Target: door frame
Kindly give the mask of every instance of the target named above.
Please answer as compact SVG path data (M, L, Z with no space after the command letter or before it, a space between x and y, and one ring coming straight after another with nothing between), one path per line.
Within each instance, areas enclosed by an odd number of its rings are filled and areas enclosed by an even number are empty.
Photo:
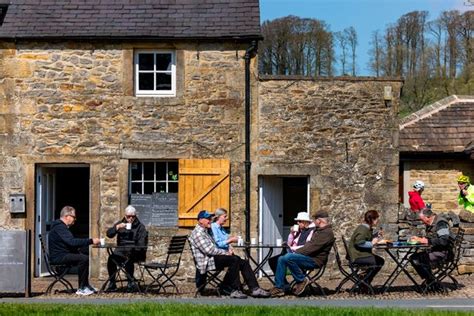
M87 163L37 163L34 167L35 172L34 181L35 203L34 227L35 235L34 260L33 270L34 276L39 277L50 276L49 271L42 272L44 261L43 253L38 235L42 234L46 237L45 232L43 232L44 221L43 202L43 189L44 179L38 178L43 175L42 170L46 169L73 168L88 168L89 170L89 232L91 229L91 211L92 213L91 205L92 198L91 191L91 165ZM54 175L53 192L53 199L55 200L56 183ZM47 246L47 238L43 238L45 242Z

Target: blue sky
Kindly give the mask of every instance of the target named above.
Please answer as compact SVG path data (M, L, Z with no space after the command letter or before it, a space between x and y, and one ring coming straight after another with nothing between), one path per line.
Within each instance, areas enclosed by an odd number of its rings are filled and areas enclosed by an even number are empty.
M456 9L461 11L474 10L474 6L466 6L469 1L474 4L474 0L260 0L261 21L270 20L289 15L293 15L306 18L314 18L325 21L330 25L331 31L339 31L350 26L354 26L358 34L359 40L357 51L358 66L357 64L358 75L369 75L368 71L366 67L368 60L368 54L370 37L372 32L378 29L384 30L386 25L395 22L402 15L411 11L418 10L425 10L429 12L428 21L438 17L439 13L443 11Z

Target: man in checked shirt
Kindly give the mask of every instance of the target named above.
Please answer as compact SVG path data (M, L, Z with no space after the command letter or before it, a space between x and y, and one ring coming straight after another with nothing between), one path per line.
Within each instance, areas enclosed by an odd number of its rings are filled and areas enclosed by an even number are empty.
M244 299L248 296L241 292L241 285L239 272L241 272L246 284L250 290L250 296L255 297L266 298L270 296L270 293L260 288L253 272L248 262L233 254L232 249L227 250L219 249L216 245L213 238L209 235L208 230L211 226L211 222L213 215L204 210L199 213L197 218L198 223L192 232L190 238L191 249L196 262L196 268L201 275L205 275L206 271L221 270L227 267L228 269L221 286L222 290L233 298Z

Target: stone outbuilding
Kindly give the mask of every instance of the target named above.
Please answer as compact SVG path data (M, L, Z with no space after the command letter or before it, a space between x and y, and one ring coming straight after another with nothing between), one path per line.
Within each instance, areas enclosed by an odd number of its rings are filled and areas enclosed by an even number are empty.
M467 175L474 180L474 168L472 151L474 144L474 96L459 96L453 95L428 106L404 118L400 123L399 147L400 151L400 199L404 206L409 207L408 200L408 193L412 188L413 183L417 180L422 180L425 184L425 189L422 196L425 202L431 203L434 211L440 212L453 211L458 213L460 209L457 202L458 191L457 182L457 177L462 174ZM460 272L474 272L474 223L462 223L466 230L464 258L462 260L462 265L459 269Z
M183 0L131 3L125 0L69 1L11 0L0 28L0 228L5 229L30 229L35 237L31 255L33 274L39 276L45 273L37 236L46 232L64 204L75 206L78 216L74 231L77 236L103 236L106 229L122 216L124 208L130 203L137 206L140 216L150 230L151 259L167 245L167 237L178 232L187 233L194 226L197 211L222 207L229 209L231 233L259 237L265 243L286 236L297 212L328 209L338 236L355 227L366 209L381 209L385 221L396 226L398 206L398 107L402 80L361 77L354 78L258 77L256 44L261 38L258 0L209 0L204 3ZM91 252L91 275L104 277L106 256L94 248ZM26 201L25 212L13 212L10 197L23 196ZM193 266L188 264L189 276L194 274Z

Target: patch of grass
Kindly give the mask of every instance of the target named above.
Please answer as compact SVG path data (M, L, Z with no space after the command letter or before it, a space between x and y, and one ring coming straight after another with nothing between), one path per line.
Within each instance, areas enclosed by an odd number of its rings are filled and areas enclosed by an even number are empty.
M50 316L59 315L115 315L125 316L152 315L177 315L181 316L232 315L275 315L292 316L296 315L353 316L416 316L463 316L472 315L471 313L458 311L439 311L415 309L410 310L379 308L348 308L326 307L286 307L278 306L274 307L260 306L205 305L178 304L138 303L129 303L131 304L117 303L116 305L82 304L32 304L2 303L0 306L0 315L46 315Z

